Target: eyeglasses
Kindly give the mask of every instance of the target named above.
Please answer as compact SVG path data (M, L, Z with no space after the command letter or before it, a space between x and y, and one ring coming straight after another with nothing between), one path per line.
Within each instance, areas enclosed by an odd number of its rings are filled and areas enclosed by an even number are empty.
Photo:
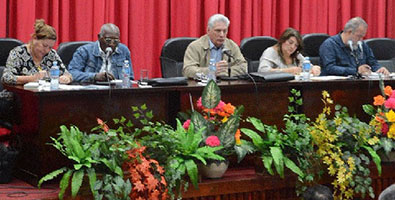
M117 44L121 41L117 38L115 38L105 37L104 39L107 44L110 44L112 42L116 44Z

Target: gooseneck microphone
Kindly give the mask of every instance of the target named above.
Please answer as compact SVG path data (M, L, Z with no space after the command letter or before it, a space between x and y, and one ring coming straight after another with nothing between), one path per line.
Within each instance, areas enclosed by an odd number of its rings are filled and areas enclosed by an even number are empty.
M350 40L348 40L348 44L350 49L352 50L350 51L354 51L353 42Z
M105 63L105 71L107 79L108 82L109 80L108 81L109 66L109 58L112 52L112 48L111 47L107 47L105 51L106 52Z
M228 61L227 59L228 65L228 76L220 77L222 80L234 81L232 80L238 80L238 78L236 77L231 77L231 61L232 57L234 60L234 56L232 54L231 50L224 48L222 51L222 53L228 56Z
M233 58L233 56L231 54L231 50L224 48L222 51L222 53L228 56L228 62L227 60L228 64L228 77L231 77L231 65L230 67L231 58Z
M233 55L231 54L231 50L227 49L224 49L223 48L222 53L226 54L229 58L233 58Z
M357 43L360 50L361 58L363 54L363 50L362 41L358 41Z

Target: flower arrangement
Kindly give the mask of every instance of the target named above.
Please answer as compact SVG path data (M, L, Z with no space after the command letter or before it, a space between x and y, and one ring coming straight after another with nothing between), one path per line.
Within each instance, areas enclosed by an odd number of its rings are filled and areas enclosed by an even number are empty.
M219 87L214 81L210 81L204 89L202 95L198 100L196 104L197 106L197 110L192 112L191 118L185 121L183 125L184 129L188 129L190 124L194 124L195 130L202 129L203 140L203 144L212 147L220 146L224 147L216 154L226 157L236 153L238 157L238 163L242 160L247 153L252 152L252 148L250 143L242 143L240 139L241 135L239 124L242 112L245 110L243 106L236 107L230 103L226 103L220 99L221 95Z
M335 178L332 183L334 190L334 196L338 199L353 199L354 193L360 193L363 197L367 192L370 197L374 198L374 193L371 184L370 171L368 167L372 158L380 175L381 169L380 158L372 147L378 143L378 138L374 135L374 127L362 121L355 117L350 117L346 108L339 105L335 105L335 113L330 112L333 102L328 92L322 91L324 106L323 110L316 119L310 132L313 139L313 144L316 149L316 153L320 156L322 161L327 167L328 174Z
M382 95L375 95L373 105L375 106L369 105L364 105L363 108L366 113L372 115L372 120L370 121L370 125L374 126L376 135L375 137L381 141L375 146L375 150L383 149L386 154L388 154L395 149L395 90L393 90L391 86L384 87L384 83L381 79L379 83Z

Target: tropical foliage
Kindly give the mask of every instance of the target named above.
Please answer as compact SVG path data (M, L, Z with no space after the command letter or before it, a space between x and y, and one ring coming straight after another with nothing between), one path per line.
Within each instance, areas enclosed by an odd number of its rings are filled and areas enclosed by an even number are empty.
M244 110L244 106L235 107L230 103L226 103L221 100L221 91L217 84L211 80L204 89L201 97L197 102L197 110L192 112L191 118L184 123L184 128L188 129L190 124L194 124L194 131L202 130L203 145L214 146L222 146L223 148L217 152L220 156L226 157L230 155L237 154L239 163L244 158L247 153L252 152L252 148L251 144L246 142L242 143L240 139L241 135L239 128L239 126L241 115Z

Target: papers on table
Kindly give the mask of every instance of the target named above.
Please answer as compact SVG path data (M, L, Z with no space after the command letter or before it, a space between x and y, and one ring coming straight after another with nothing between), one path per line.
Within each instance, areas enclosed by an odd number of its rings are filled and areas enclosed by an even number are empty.
M310 78L312 79L310 80L322 81L337 80L342 80L350 78L346 76L315 76Z

